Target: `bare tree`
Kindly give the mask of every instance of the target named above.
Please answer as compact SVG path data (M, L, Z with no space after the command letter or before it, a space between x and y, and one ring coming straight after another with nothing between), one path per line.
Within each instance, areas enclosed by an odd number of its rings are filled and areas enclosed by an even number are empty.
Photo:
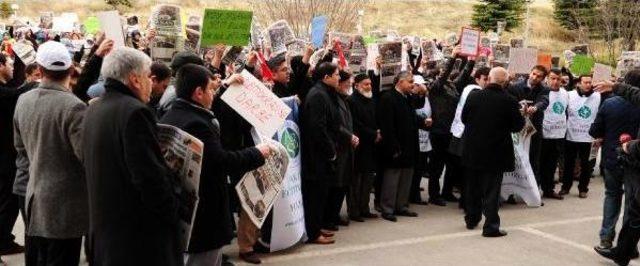
M602 0L599 5L599 16L600 22L598 24L606 42L609 55L609 60L615 62L619 50L631 51L636 49L636 44L637 40L640 36L640 11L640 2L637 0ZM621 47L617 46L620 42Z
M355 31L358 18L358 10L364 6L370 0L251 0L250 2L254 11L260 11L254 13L260 23L266 26L271 23L281 19L286 20L289 24L297 36L306 35L309 24L314 16L324 15L329 18L328 31L350 32Z

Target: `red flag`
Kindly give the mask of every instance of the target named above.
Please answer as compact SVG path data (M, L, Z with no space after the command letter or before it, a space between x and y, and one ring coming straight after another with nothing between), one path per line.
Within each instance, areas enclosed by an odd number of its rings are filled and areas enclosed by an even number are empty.
M347 62L344 56L344 54L341 46L340 41L336 41L334 49L336 50L338 54L339 64L341 68L343 68L347 67Z
M273 79L273 75L262 53L260 52L258 52L258 58L260 62L260 67L262 76L265 81L271 80Z

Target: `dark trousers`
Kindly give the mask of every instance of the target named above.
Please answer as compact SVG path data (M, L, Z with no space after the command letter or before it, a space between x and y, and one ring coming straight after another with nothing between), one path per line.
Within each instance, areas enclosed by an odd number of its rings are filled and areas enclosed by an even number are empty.
M353 177L347 196L347 206L349 217L353 218L360 217L361 215L370 213L369 205L370 199L370 195L373 182L375 177L375 173L356 173Z
M17 195L18 199L19 208L21 216L25 225L25 230L28 223L27 216L25 210L25 200L26 200L25 196L23 196Z
M456 157L449 152L449 148L451 140L451 134L431 134L430 137L431 143L433 148L430 159L429 187L428 189L430 198L438 198L444 195L448 195L452 194L453 187L459 184L460 169L459 162L456 162L455 158ZM444 184L441 194L439 180L446 165Z
M343 202L345 199L347 187L343 187L331 186L329 189L327 200L325 207L325 212L323 225L326 226L337 225L340 221L340 212L342 208Z
M13 183L14 177L2 176L0 178L0 250L5 250L11 247L14 241L15 237L12 233L19 211L18 195L13 194Z
M564 148L564 139L543 139L541 143L541 158L545 159L540 161L540 185L544 194L549 194L553 192L555 187L554 178L557 166L558 166L558 160L561 153Z
M529 159L535 178L538 183L541 183L541 160L542 138L542 134L540 130L531 137L530 145Z
M466 169L467 175L465 179L467 181L465 201L465 221L471 224L475 224L479 222L483 213L485 217L483 232L490 233L498 231L500 226L500 219L498 213L501 187L503 176L503 172Z
M428 171L428 161L429 153L423 152L419 152L417 159L417 164L416 164L413 176L412 181L409 199L410 199L410 202L418 202L422 201L420 190L420 186L422 179Z
M58 266L79 265L80 259L80 254L82 238L62 239L53 239L31 236L27 236L25 240L26 252L25 250L26 266Z
M638 243L640 239L640 179L640 173L635 170L625 170L625 187L625 195L629 195L631 197L628 201L629 205L623 221L623 225L618 237L617 244L615 249L616 261L621 262L628 263L631 258L631 255L636 252Z
M580 192L588 192L588 187L593 169L595 165L595 160L589 161L589 157L591 149L591 143L581 143L569 141L565 141L565 156L564 160L565 170L563 174L562 187L563 190L569 191L573 184L573 171L571 170L575 168L576 157L580 159L580 166L581 168L578 188Z
M301 183L304 209L306 230L309 241L315 241L320 235L320 231L323 225L325 208L327 201L329 187L325 180L305 180L303 179Z

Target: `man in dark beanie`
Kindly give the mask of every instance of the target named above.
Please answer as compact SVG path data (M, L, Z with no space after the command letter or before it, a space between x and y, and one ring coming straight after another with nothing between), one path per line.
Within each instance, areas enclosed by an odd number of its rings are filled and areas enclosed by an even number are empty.
M180 68L187 64L205 65L202 58L196 54L188 51L184 51L175 54L171 63L170 66L172 73L172 80L159 101L157 113L158 117L160 117L169 110L172 104L176 97L176 92L174 84L175 82L175 77Z

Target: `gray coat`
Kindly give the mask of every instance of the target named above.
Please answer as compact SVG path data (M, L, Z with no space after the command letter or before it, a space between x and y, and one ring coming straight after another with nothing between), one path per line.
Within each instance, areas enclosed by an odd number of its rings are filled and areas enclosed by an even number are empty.
M26 235L35 236L49 238L80 238L88 232L88 210L87 187L81 160L81 136L84 113L87 107L82 101L59 85L51 83L42 83L39 87L24 94L18 100L14 117L14 141L18 157L18 163L19 171L27 171L29 175L26 198L26 211L29 218Z

